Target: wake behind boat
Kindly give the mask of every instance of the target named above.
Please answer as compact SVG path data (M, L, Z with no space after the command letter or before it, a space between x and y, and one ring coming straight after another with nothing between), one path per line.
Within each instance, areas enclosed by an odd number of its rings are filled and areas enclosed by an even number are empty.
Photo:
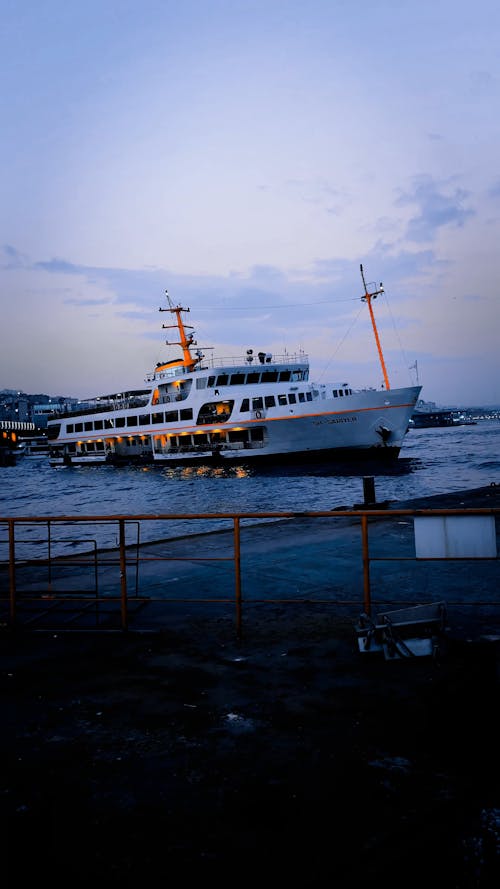
M208 464L227 465L327 461L347 457L392 460L398 457L421 387L391 389L373 313L372 302L383 290L367 288L361 266L364 294L361 298L368 306L384 378L384 387L353 390L347 382L316 383L309 380L309 357L303 353L278 355L250 349L240 359L208 358L196 346L192 329L182 318L190 310L174 304L166 292L167 306L158 311L170 313L175 323L161 326L177 329L179 340L165 344L180 347L181 355L159 364L147 377L145 388L128 392L101 396L70 411L57 414L48 424L50 462L53 466L111 462L115 463L150 462L173 465Z

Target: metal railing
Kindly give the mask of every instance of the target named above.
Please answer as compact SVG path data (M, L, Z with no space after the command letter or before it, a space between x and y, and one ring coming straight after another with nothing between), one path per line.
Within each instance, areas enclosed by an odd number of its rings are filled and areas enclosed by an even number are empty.
M243 604L268 603L323 604L339 609L349 607L368 616L379 603L408 605L447 591L449 604L499 610L498 555L498 508L450 509L360 509L323 511L186 514L182 513L79 516L0 517L0 622L4 628L126 630L139 626L145 606L160 606L156 629L165 621L165 608L175 602L198 606L220 605L234 607L237 636L242 632ZM495 544L494 554L486 558L467 555L421 558L415 552L414 519L422 517L493 516ZM463 572L463 561L474 563L474 574ZM445 566L438 576L437 565ZM149 527L149 540L143 533Z

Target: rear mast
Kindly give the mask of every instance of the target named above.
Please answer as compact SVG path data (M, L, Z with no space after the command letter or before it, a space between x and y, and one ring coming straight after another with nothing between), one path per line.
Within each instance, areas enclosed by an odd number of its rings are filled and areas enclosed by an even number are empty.
M366 301L368 306L376 343L380 361L385 384L387 390L391 389L389 381L381 346L371 302L371 300L376 298L380 294L384 293L382 283L380 283L379 289L369 291L366 284L362 264L360 266L361 275L365 291L365 295L361 297L362 301Z

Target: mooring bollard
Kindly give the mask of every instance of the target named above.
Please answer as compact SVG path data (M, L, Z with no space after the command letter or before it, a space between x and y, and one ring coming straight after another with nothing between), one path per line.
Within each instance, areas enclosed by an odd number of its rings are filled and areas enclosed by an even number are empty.
M364 506L372 505L376 503L375 492L374 477L363 477Z

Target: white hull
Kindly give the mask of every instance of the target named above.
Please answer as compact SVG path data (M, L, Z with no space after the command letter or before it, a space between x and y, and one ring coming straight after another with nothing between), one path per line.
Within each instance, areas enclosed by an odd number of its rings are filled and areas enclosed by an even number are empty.
M309 415L298 412L289 417L273 416L271 411L262 412L263 416L241 427L245 429L255 428L263 431L262 441L247 442L242 445L234 442L217 443L213 448L200 448L197 456L193 450L196 440L196 428L193 435L186 431L189 444L173 449L167 445L163 447L155 441L155 460L159 462L190 462L196 457L200 460L216 458L220 461L237 462L263 461L267 459L315 459L351 456L369 451L371 456L398 455L408 427L408 421L418 390L409 389L378 393L361 393L345 399L342 412L332 400L322 402L320 411ZM220 425L203 429L204 434L220 429ZM352 400L352 404L349 408L346 403Z

